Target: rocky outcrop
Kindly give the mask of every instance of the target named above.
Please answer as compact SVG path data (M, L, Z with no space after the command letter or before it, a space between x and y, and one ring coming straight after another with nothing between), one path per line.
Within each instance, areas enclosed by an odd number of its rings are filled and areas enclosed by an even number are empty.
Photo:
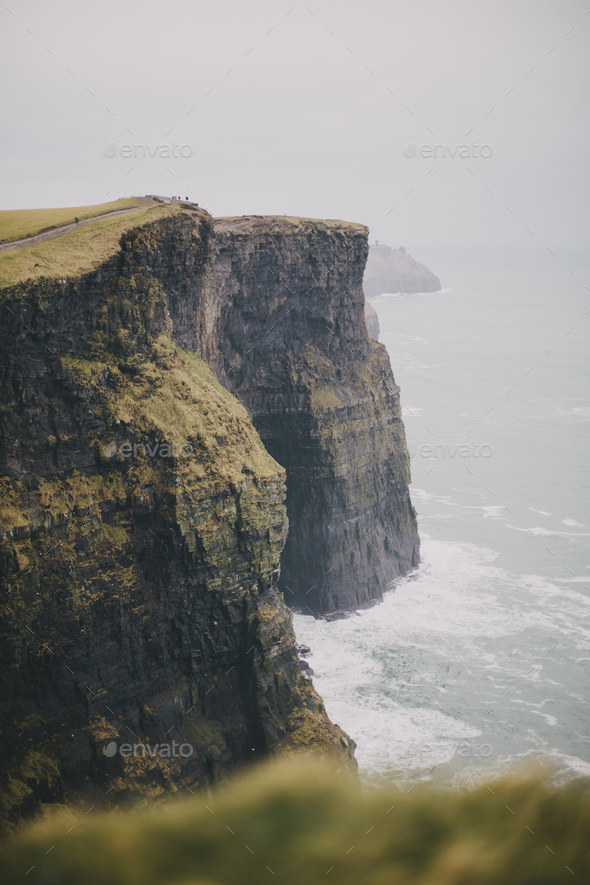
M218 377L245 404L268 451L287 471L287 506L290 528L282 558L280 583L289 604L317 614L367 605L380 599L392 580L417 565L419 545L414 512L408 495L409 463L397 389L385 348L368 338L364 321L363 271L367 252L367 228L352 223L253 217L215 220L208 262L200 291L196 325L207 350L201 354L214 367ZM197 346L184 337L185 346Z
M177 211L126 231L115 253L93 271L67 278L18 283L2 294L4 324L0 332L0 466L4 475L0 556L6 605L1 650L5 676L0 703L2 715L3 814L10 821L62 797L82 805L145 801L186 786L207 786L253 757L315 746L352 765L354 743L327 719L321 700L299 669L288 603L319 615L378 601L393 579L419 563L415 515L408 495L409 465L397 389L385 349L367 336L361 283L368 248L366 227L346 223L280 218L214 219L185 203ZM132 768L121 753L124 741L135 747ZM172 740L188 754L160 753Z
M364 310L365 320L367 331L370 337L377 341L379 340L380 329L378 317L377 313L373 307L366 301Z
M435 292L441 289L440 281L430 270L407 254L404 247L393 249L387 246L377 244L370 247L363 283L364 290L367 298L374 298L384 293L402 293Z
M2 493L0 559L3 583L0 791L0 816L6 826L62 800L81 808L150 801L180 789L205 787L253 759L279 751L322 750L353 766L354 743L328 720L321 700L299 668L291 615L277 586L280 558L288 528L285 507L285 472L267 453L244 407L219 384L203 360L172 342L174 298L195 267L203 268L211 225L204 213L134 230L109 262L82 278L22 284L3 294L3 326L0 332L0 454Z

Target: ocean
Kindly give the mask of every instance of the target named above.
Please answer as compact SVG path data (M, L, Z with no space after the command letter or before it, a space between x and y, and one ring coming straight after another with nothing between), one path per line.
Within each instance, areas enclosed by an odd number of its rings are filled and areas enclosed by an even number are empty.
M397 581L381 604L334 623L295 614L296 639L312 648L313 681L330 715L356 742L360 774L367 785L392 781L404 786L431 779L449 787L482 782L520 763L548 760L558 781L590 773L590 514L588 506L590 403L587 332L590 268L586 258L570 259L569 275L558 260L550 267L544 262L446 267L442 293L385 295L373 300L400 393L412 470L411 497L418 514L422 563L414 573Z

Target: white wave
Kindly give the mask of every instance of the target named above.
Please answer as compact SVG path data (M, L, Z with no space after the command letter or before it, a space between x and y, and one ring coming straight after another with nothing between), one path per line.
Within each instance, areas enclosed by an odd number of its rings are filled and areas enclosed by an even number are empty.
M475 507L469 509L481 509L483 512L485 518L500 518L504 513L505 508L501 505L490 505L479 508Z
M560 583L580 583L585 584L590 582L590 576L577 576L579 577L563 578L554 578L553 580Z
M458 789L477 784L483 784L511 771L530 766L539 766L550 775L550 783L557 787L577 778L590 778L590 764L581 758L569 755L545 744L542 748L532 748L519 753L504 755L493 760L491 764L484 767L471 764L462 768L456 775L452 786Z
M552 727L559 727L559 723L557 719L553 716L549 714L534 710L532 711L533 715L539 715L543 717L548 724Z
M518 723L549 701L559 705L567 693L561 672L554 669L565 656L582 667L581 656L587 655L590 625L585 626L580 617L588 608L587 596L539 575L511 575L495 565L496 550L432 539L422 534L422 566L409 578L399 579L380 605L359 612L359 616L331 623L296 614L295 627L298 640L310 646L313 652L314 684L325 701L328 715L357 741L357 754L362 777L421 778L440 766L446 777L457 767L456 742L482 734L481 728L496 717ZM552 711L539 714L548 729L559 727ZM539 745L538 729L531 729L538 737L520 739ZM536 704L541 690L548 700Z
M430 501L443 502L452 506L460 506L451 500L451 495L444 496L431 494L425 490L415 487L411 487L410 491L413 498L419 499L425 501Z
M374 304L382 300L399 297L410 298L421 296L435 295L439 296L443 294L449 294L455 290L446 287L435 292L418 292L412 293L402 292L382 293L378 296L375 296L369 299L369 303Z
M569 518L565 519L564 518L561 522L565 525L572 527L575 527L586 528L587 526L573 519Z
M554 531L546 529L542 527L527 527L523 528L506 524L506 527L519 532L528 532L538 536L553 536L576 537L585 537L590 536L590 533L578 533Z

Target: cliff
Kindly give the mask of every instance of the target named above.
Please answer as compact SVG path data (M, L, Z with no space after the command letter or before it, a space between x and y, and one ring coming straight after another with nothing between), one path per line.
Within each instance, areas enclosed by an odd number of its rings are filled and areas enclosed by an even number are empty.
M3 815L13 821L61 798L85 806L151 800L167 792L209 785L253 757L312 746L353 765L353 742L328 720L322 702L298 667L288 603L318 613L369 604L380 598L391 580L418 564L418 536L408 492L409 466L397 389L384 347L368 338L363 317L362 276L368 248L366 228L353 224L282 218L215 219L191 205L145 211L140 220L104 222L56 243L50 263L28 247L10 258L16 282L2 292L3 325L0 331L0 466L4 476L0 560L4 581L2 721ZM151 752L173 740L189 754ZM125 740L137 747L130 767L122 753Z
M2 491L0 561L2 576L0 818L8 827L56 802L66 801L79 809L151 801L168 793L208 786L250 760L280 751L321 750L352 766L354 743L328 720L320 698L298 668L291 614L277 588L280 557L288 527L285 509L285 472L265 450L244 407L218 383L202 359L174 344L168 293L144 261L148 253L171 288L185 280L187 253L194 265L203 260L212 226L203 212L189 218L176 215L140 226L124 235L119 249L96 269L67 279L44 277L3 291L0 337L0 458Z
M409 467L399 397L385 348L368 338L364 318L363 273L367 252L367 228L351 223L278 217L215 219L206 267L200 278L199 302L194 302L195 319L179 319L180 341L187 348L205 347L200 352L226 386L244 403L268 451L286 470L289 532L281 561L280 587L288 604L316 614L359 607L380 599L392 580L419 564L416 518L408 495ZM186 299L178 300L174 309L181 315L186 309ZM191 335L194 328L200 329L196 341Z
M364 290L367 298L374 298L384 293L399 293L435 292L441 289L440 281L430 270L406 253L405 248L393 249L387 246L377 244L370 247L363 283Z

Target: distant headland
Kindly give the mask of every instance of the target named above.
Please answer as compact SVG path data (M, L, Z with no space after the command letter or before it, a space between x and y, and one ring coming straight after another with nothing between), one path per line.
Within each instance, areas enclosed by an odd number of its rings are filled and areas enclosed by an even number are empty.
M396 249L377 243L370 245L369 254L364 274L363 285L365 296L369 299L374 298L384 293L403 293L434 292L442 290L439 279L427 268L418 262L408 254L403 246Z

